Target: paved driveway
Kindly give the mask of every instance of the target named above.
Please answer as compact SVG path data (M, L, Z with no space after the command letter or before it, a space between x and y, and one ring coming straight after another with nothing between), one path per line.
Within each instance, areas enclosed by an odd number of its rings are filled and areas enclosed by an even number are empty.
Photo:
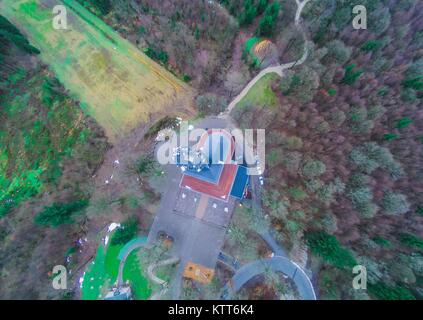
M265 273L267 269L271 269L275 271L284 273L294 281L301 297L305 300L316 300L316 296L312 285L308 277L301 268L298 267L295 263L284 257L273 257L275 258L257 260L240 268L232 278L232 282L233 290L236 291L240 290L249 280L258 275Z
M222 223L214 223L205 215L204 219L199 219L195 217L195 213L200 197L198 193L198 201L194 204L192 196L186 197L186 201L192 201L192 209L189 203L185 205L183 210L186 214L182 214L174 209L181 207L176 205L180 199L180 194L181 190L179 186L181 175L180 169L175 165L168 165L164 168L167 174L167 184L165 189L162 193L162 199L152 226L148 236L148 243L154 243L160 231L164 231L174 239L174 244L172 249L172 253L180 258L180 262L177 268L176 273L171 282L172 297L177 300L180 295L183 272L186 264L189 261L203 265L214 270L220 250L223 245L226 229L226 225ZM224 119L220 119L216 117L209 117L200 122L196 127L205 128L225 128L227 123ZM218 206L212 210L223 210L215 214L223 214L227 215L232 213L223 211L227 204ZM207 207L206 214L213 202L219 202L219 200L210 200ZM192 214L187 214L188 210L192 210ZM189 194L193 191L185 191ZM224 222L228 223L230 219Z

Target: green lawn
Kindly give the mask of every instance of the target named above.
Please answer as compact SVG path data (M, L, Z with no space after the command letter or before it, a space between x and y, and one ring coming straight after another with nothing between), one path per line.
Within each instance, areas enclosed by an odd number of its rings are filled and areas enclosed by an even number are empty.
M100 244L93 262L88 267L84 276L82 288L82 300L95 300L102 299L108 291L112 285L116 283L118 275L120 261L118 257L121 250L124 246L123 244L115 245L111 245L109 240L109 245ZM152 292L150 283L141 270L141 263L138 256L139 249L132 252L127 259L123 271L123 281L129 281L135 299L140 300L144 300L149 298Z
M149 298L152 292L150 284L146 276L144 276L141 270L141 266L138 255L140 249L132 251L128 257L125 264L123 271L123 280L126 281L128 280L136 300L145 300Z
M278 76L274 74L268 74L259 80L251 89L248 93L235 107L243 107L247 105L250 105L264 107L273 107L277 105L278 101L277 97L271 88L271 84L273 80L275 80Z
M245 48L246 54L250 54L253 59L255 66L258 66L260 63L259 59L257 57L254 53L252 49L254 48L254 46L262 40L260 37L252 37L248 39L247 40L245 43Z
M87 300L96 300L101 298L107 291L109 286L112 282L109 276L106 271L105 265L106 253L106 248L102 245L98 248L95 260L89 266L84 276L82 288L82 299Z
M118 244L120 245L109 245L107 251L105 259L105 269L106 271L113 280L114 281L116 281L118 275L120 260L118 259L118 255L120 251L123 247L125 245Z

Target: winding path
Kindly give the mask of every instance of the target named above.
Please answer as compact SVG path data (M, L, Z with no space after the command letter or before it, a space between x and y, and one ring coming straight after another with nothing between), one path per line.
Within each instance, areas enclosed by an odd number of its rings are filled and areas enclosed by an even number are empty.
M148 272L148 277L154 282L162 287L162 289L154 294L150 297L150 300L158 300L163 296L164 296L168 289L167 284L169 283L166 281L161 279L155 275L154 270L159 267L176 264L180 261L179 257L174 256L168 259L160 261L160 262L152 264L148 267L147 274Z
M238 270L233 277L230 286L228 283L225 288L225 292L237 292L251 279L266 272L269 268L274 271L283 273L289 277L295 282L298 292L302 299L307 300L316 300L316 296L311 282L307 274L296 264L287 258L283 257L274 257L272 258L257 260L245 265ZM229 298L229 295L224 298Z
M139 237L134 239L129 242L121 249L119 253L118 258L120 261L118 275L118 286L120 287L123 283L123 271L126 260L132 251L139 248L144 246L147 242L147 238L145 237Z
M129 242L121 249L119 253L118 258L120 260L118 276L118 287L122 286L123 282L123 270L127 259L130 254L135 250L142 247L145 247L147 242L147 237L139 237L134 239ZM150 300L157 300L161 298L167 291L167 282L159 278L155 275L154 270L159 267L178 263L180 259L175 256L168 259L150 265L147 270L147 274L151 281L161 286L163 289L155 293L150 297Z
M302 299L307 300L317 300L313 285L307 273L295 262L290 259L286 253L277 243L274 239L269 230L265 230L259 234L275 255L271 258L257 260L245 265L237 270L229 283L226 284L223 290L222 299L230 299L233 293L238 291L251 279L261 274L265 273L268 269L272 269L273 271L280 272L291 278L294 282ZM260 212L263 215L260 202L261 196L257 178L255 175L251 180L253 192L253 209Z
M294 67L303 64L306 60L308 56L309 52L309 40L307 40L304 31L303 35L305 42L304 51L302 57L298 60L280 65L276 66L271 66L264 69L251 80L246 86L234 99L228 106L228 108L222 113L221 113L220 117L227 117L235 106L245 97L253 86L262 78L268 74L275 73L281 77L283 77L283 71ZM296 0L297 6L295 17L295 25L299 28L301 28L301 15L302 11L307 3L312 0L304 0L301 2L298 0Z

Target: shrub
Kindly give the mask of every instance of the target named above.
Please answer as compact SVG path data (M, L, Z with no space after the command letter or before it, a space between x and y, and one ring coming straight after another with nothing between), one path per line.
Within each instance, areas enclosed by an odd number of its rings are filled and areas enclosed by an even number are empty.
M392 192L390 191L386 191L382 199L382 206L388 213L393 214L402 214L408 212L410 208L410 206L405 196L401 194Z
M111 240L111 245L125 244L135 237L137 235L138 231L138 221L136 217L131 217L123 223L121 227L116 230Z
M357 264L355 259L350 251L342 247L336 237L332 235L330 235L323 231L318 231L309 233L306 237L309 246L313 254L320 256L324 259L324 261L339 268L351 268Z
M96 13L96 11L98 11L100 15L106 15L111 11L112 7L111 1L109 0L92 0L92 1L76 0L79 2L83 5L91 9Z
M390 133L386 133L388 134L384 134L383 139L383 140L388 141L394 140L398 138L399 136L398 134Z
M374 216L378 210L378 206L372 202L373 198L373 194L371 190L366 186L357 186L359 187L353 188L349 191L347 195L350 199L352 203L354 208L359 212L362 217L366 218L370 218Z
M326 167L324 163L320 161L316 160L309 160L304 163L302 170L303 175L309 178L315 177L321 175L326 172Z
M288 191L290 195L291 195L294 200L298 200L297 201L306 199L308 196L306 192L301 188L300 187L298 188L290 188Z
M378 282L374 284L369 283L368 290L371 295L382 300L415 300L415 298L409 290L404 287L400 286L390 286L382 282Z
M22 50L29 54L38 54L41 52L37 48L33 47L17 28L4 17L0 14L0 43L5 46L8 42L12 43Z
M324 185L318 190L317 195L320 201L324 202L328 204L332 202L334 193L343 193L345 189L345 185L339 178L335 178L335 180L327 185Z
M380 236L376 236L378 237L373 238L373 241L377 244L383 247L387 247L388 248L392 246L391 242L387 239L384 238Z
M302 66L298 71L288 70L285 77L283 81L280 82L280 88L282 93L287 96L293 96L301 102L304 103L310 102L313 98L319 86L320 82L320 78L318 74L315 70L311 68L306 66Z
M401 165L394 160L392 155L389 149L380 146L374 142L367 142L362 145L353 149L350 155L350 160L362 171L368 174L372 173L375 170L380 167L386 169L394 176L403 176Z
M401 95L401 99L405 102L412 103L416 101L417 99L417 95L416 90L415 90L411 88L406 88L402 91Z
M276 166L280 164L283 158L283 150L280 148L276 148L268 152L270 153L266 155L266 159L269 166L272 167Z
M381 117L386 111L387 110L383 107L379 105L375 105L370 107L367 112L367 118L371 120L375 120Z
M351 55L351 49L344 44L345 43L340 40L332 40L334 41L330 41L327 45L328 52L325 58L324 59L325 62L336 62L340 64L343 64L348 61Z
M356 66L355 64L350 64L352 65L347 65L345 68L345 73L344 77L341 82L344 84L349 85L353 85L356 81L364 72L365 71L361 70L356 71L354 70Z
M324 185L322 181L318 179L311 179L306 181L306 188L309 192L314 193L318 191L319 189L323 187L323 185Z
M302 148L303 146L303 142L301 138L296 136L291 136L293 137L287 137L283 139L283 146L289 150L298 150Z
M241 26L245 26L251 24L258 13L257 8L254 3L253 0L245 0L244 3L244 7L242 12L240 16L239 17L239 22ZM230 12L233 14L236 12Z
M370 174L376 169L379 167L379 164L373 159L369 157L365 154L361 148L355 148L351 151L350 156L350 158L353 163L362 171L368 174Z
M368 40L361 48L361 50L366 51L364 52L376 51L380 49L382 47L383 43L381 40Z
M356 173L352 175L351 175L348 182L348 187L352 189L361 187L366 186L368 185L369 181L369 176L361 173Z
M289 202L282 200L279 192L275 190L271 190L273 191L268 191L264 194L263 199L263 205L269 209L272 216L276 218L281 218L285 217L288 213L288 209L290 205Z
M146 47L148 48L144 48L143 51L147 56L156 61L164 65L166 65L168 62L168 54L164 51L163 50L150 47Z
M141 176L144 176L150 174L154 168L154 164L155 162L151 159L147 157L143 156L139 159L138 159L135 165L135 169L137 173Z
M329 115L329 120L331 124L338 127L342 125L346 119L346 116L344 112L340 110L336 110L333 112Z
M355 207L356 209L360 214L363 218L373 218L379 209L379 207L375 204L372 202L364 202L366 203L357 204Z
M419 253L412 253L409 258L410 266L415 273L417 275L422 276L423 274L423 255Z
M400 238L401 243L402 243L408 247L423 250L423 239L420 238L412 234L408 233L401 233L399 238Z
M201 95L196 98L196 105L199 111L204 114L218 114L226 109L226 102L225 98L216 96L217 95L211 94L207 94L205 95Z
M315 128L317 132L322 133L328 133L330 130L330 126L328 122L324 121L320 122Z
M412 120L408 117L404 117L396 121L396 128L401 129L405 128L411 124L412 122Z
M269 37L273 35L280 9L280 4L276 1L269 5L268 5L261 20L260 19L259 25L256 31L257 36Z
M351 190L348 194L348 195L354 205L359 205L364 203L369 202L373 199L373 194L371 190L367 187L361 187Z
M73 223L72 215L78 213L88 205L88 200L81 200L67 203L55 203L49 207L45 207L35 218L35 223L39 225L56 227L63 224L68 224Z
M337 229L337 220L335 216L331 213L330 212L325 214L320 223L321 227L325 230L324 231L330 234L333 234Z
M302 154L294 151L295 152L288 152L283 154L282 164L283 162L283 164L290 173L297 173L299 169L301 161L302 161Z

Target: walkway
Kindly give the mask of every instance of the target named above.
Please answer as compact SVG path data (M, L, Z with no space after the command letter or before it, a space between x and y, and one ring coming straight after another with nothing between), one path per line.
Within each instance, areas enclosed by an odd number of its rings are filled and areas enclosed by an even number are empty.
M305 272L297 265L285 257L276 257L267 259L257 260L241 267L232 278L231 283L226 285L224 292L229 294L222 298L226 299L230 298L231 293L239 291L249 280L264 273L270 268L274 271L283 273L292 279L295 283L301 298L305 300L316 300L316 296L311 281Z
M126 260L132 251L141 247L145 245L147 241L147 237L139 237L130 241L121 249L119 253L118 258L120 261L118 275L118 286L121 286L123 283L123 271Z

